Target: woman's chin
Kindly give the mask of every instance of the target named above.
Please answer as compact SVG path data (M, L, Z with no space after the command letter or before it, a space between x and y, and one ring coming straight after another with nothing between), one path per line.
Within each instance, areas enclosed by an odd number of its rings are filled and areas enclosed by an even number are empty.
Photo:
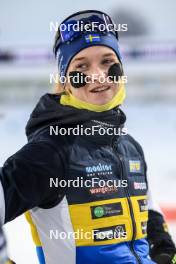
M107 104L110 100L95 100L90 103L92 104L97 105L101 105L99 106Z
M109 94L107 95L102 96L98 95L93 97L95 98L90 98L89 103L97 105L102 105L106 104L111 101L114 95L110 94L112 95Z

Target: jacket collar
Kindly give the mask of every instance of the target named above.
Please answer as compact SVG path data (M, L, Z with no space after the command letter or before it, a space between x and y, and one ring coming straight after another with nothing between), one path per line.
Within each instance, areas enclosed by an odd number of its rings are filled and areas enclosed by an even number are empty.
M28 122L26 126L26 134L29 139L33 138L39 132L45 128L51 125L58 125L62 127L67 126L74 126L78 124L84 124L85 127L91 127L94 125L98 125L107 127L112 126L119 127L123 127L126 120L126 116L118 106L110 110L102 112L96 112L88 110L82 109L78 109L71 106L67 106L60 104L61 95L49 94L45 94L40 100L31 114ZM110 140L110 136L102 136L95 134L97 135L91 136L88 138L94 141L96 137L100 141L104 138Z

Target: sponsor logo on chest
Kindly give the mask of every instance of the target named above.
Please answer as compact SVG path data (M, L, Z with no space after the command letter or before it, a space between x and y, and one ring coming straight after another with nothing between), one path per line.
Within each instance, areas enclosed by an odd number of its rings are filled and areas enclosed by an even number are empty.
M111 175L112 173L112 165L110 164L106 164L98 163L97 165L89 166L88 165L85 169L88 177L89 176L95 176L95 174L98 175L107 175L107 174Z
M122 215L123 212L121 203L119 202L117 203L104 204L95 206L91 206L91 209L92 219L102 218L105 217L109 217L118 215Z

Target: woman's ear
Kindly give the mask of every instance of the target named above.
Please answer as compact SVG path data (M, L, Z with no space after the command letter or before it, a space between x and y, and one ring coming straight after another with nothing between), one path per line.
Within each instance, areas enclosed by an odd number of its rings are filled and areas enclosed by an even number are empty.
M65 88L64 86L64 91L68 94L72 94L72 90L71 89L70 84L66 83Z
M59 94L63 92L64 92L64 88L63 84L59 82L60 83L56 83L54 89L54 93Z

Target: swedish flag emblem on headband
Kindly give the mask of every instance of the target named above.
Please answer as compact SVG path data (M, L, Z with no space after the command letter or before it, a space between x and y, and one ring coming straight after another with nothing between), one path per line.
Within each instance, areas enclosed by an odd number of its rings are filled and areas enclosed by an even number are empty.
M100 40L100 36L97 34L90 34L85 36L86 43L95 42L99 42Z

